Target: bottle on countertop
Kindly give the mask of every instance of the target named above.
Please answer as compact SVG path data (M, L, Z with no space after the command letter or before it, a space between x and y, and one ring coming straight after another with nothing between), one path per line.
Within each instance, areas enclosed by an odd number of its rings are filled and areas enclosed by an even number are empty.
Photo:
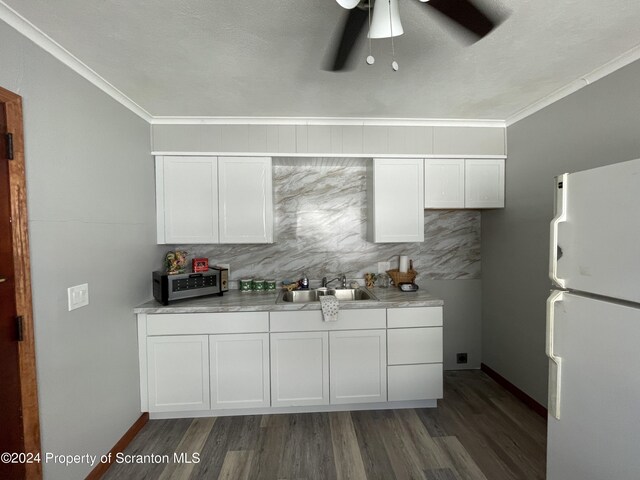
M303 272L303 277L300 279L299 284L300 289L307 290L309 289L309 281L307 276Z

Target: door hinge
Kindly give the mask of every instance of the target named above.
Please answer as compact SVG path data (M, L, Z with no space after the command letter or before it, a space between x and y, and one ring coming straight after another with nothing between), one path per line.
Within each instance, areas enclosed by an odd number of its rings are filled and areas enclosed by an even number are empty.
M7 157L9 160L13 160L14 158L13 136L11 133L7 133L6 136L7 151L6 153Z
M16 317L17 329L17 340L21 343L24 339L24 327L23 316L18 316Z

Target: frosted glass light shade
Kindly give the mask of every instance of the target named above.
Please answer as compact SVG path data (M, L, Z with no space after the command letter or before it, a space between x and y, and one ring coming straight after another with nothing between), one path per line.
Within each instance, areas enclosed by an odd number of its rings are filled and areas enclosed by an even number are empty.
M370 30L368 36L370 38L388 38L398 36L404 33L399 14L398 4L398 0L376 0L374 4L373 13Z
M351 9L355 8L358 4L360 0L336 0L338 4L342 7L346 9Z

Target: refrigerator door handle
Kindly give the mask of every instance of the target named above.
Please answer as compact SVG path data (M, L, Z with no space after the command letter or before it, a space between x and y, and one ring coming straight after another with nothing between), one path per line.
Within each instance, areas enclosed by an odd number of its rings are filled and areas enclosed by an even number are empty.
M550 252L549 257L550 261L549 270L549 276L553 283L561 288L565 288L565 280L558 277L558 261L562 254L562 250L558 245L558 228L559 224L567 220L567 216L566 212L567 208L568 174L566 173L556 177L555 216L551 222L550 227Z
M549 374L548 397L548 413L557 419L560 419L561 391L561 358L555 355L554 348L555 316L555 303L563 301L564 292L560 291L554 290L547 300L546 348L546 354L549 358Z

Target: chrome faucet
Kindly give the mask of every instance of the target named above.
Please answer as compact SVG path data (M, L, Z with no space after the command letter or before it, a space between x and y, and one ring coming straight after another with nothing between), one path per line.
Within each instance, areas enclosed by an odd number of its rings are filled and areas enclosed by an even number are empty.
M342 288L345 289L347 288L347 282L346 275L342 274L342 275L331 280L327 281L327 277L323 277L322 280L322 287L325 288L329 285L328 284L336 280L340 280L342 284Z

